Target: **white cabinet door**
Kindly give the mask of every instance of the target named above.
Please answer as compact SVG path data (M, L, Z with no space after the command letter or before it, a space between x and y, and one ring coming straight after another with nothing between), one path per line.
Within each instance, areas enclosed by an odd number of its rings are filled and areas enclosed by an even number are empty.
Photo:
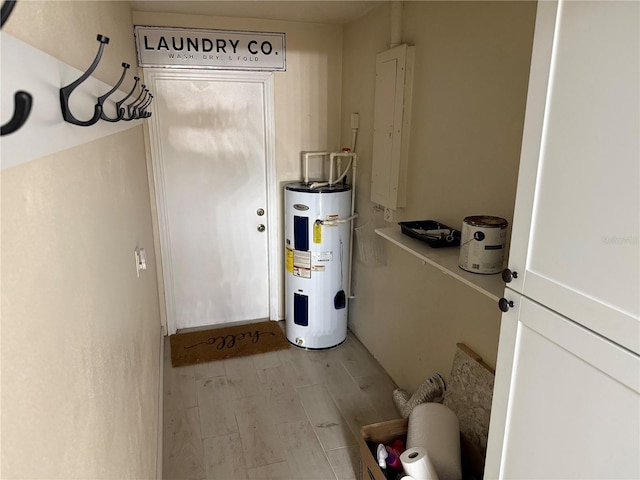
M532 301L507 290L506 297L515 302L515 307L503 315L485 473L485 479L568 479L579 478L602 479L640 479L640 357Z
M519 276L508 286L636 352L640 352L640 143L639 139L640 85L640 2L617 2L567 1L563 2L539 2L534 43L509 266Z

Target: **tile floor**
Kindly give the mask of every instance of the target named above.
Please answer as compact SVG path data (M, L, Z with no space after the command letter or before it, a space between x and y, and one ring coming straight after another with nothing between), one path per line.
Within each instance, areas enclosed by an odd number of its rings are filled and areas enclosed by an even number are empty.
M357 440L361 426L400 417L392 401L393 382L365 348L350 332L346 342L336 349L325 351L305 351L292 347L286 350L178 368L171 367L168 340L165 345L163 479L223 480L254 479L348 480L358 478L359 456Z

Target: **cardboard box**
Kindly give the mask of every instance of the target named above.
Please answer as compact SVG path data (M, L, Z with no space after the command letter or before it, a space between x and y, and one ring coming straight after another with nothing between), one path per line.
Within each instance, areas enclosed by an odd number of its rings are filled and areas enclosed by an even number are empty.
M359 439L361 459L360 464L360 480L387 480L378 464L377 459L372 454L367 441L377 444L381 443L386 444L392 443L395 439L400 437L406 440L408 419L398 419L365 426L361 427L361 434Z
M360 480L387 480L367 442L373 442L376 446L380 443L391 444L397 437L406 440L408 419L397 419L361 427L360 442ZM483 479L484 458L473 445L461 433L461 464L463 476L463 480Z

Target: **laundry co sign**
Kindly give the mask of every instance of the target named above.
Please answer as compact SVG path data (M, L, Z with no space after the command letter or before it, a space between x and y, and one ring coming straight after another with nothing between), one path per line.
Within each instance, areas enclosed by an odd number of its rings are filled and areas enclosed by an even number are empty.
M221 30L207 30L160 27L136 26L135 31L139 67L202 68L238 70L286 71L285 48L285 33L248 32Z

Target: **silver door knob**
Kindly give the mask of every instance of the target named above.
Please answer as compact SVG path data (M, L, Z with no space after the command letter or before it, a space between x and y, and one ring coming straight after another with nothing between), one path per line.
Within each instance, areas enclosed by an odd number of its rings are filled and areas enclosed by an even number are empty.
M260 208L256 212L258 216L263 216L265 212L264 209Z
M257 230L260 232L264 232L266 228L265 225L261 224L259 226L258 224Z

